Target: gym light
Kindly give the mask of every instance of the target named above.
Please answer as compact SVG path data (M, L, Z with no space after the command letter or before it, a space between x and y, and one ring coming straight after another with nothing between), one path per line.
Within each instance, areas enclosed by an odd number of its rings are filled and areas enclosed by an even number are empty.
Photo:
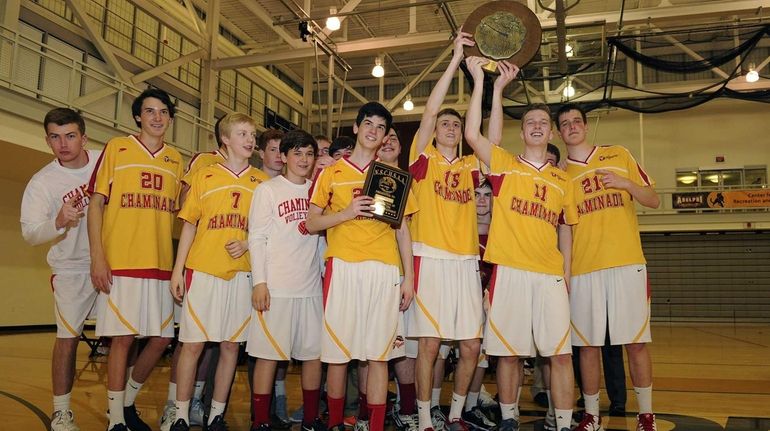
M759 75L757 71L754 63L751 63L748 71L745 78L747 82L751 83L756 82L759 80Z
M326 21L326 28L332 31L340 30L341 24L340 19L336 16L337 12L336 8L332 7L330 10L330 15Z
M411 99L411 95L408 95L407 94L406 99L403 104L403 109L406 111L410 111L414 109L414 104Z
M385 72L384 68L382 65L382 61L378 56L375 60L375 65L372 70L372 75L377 78L380 78L384 76Z
M567 80L567 86L565 87L564 88L562 93L564 97L569 98L573 97L575 95L576 91L571 82L572 81Z
M570 58L574 56L575 52L574 48L571 42L567 42L565 45L565 51L566 57Z

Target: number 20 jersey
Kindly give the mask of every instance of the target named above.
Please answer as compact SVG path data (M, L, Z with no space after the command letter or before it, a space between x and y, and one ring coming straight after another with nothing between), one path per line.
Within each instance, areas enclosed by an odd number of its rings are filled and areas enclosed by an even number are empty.
M183 172L182 158L178 151L164 143L154 154L134 136L112 138L107 144L99 160L89 183L89 194L97 193L105 196L105 206L102 229L102 241L106 257L113 275L166 280L170 279L173 262L172 247L172 229L174 218L173 212L177 211L181 177Z

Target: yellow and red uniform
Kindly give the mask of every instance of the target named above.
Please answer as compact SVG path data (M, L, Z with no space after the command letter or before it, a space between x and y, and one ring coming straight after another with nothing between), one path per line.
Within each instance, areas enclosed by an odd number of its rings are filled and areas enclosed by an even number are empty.
M185 184L190 185L193 177L199 170L205 167L213 165L217 163L224 162L228 156L219 149L216 150L211 152L201 152L194 155L190 160L181 181Z

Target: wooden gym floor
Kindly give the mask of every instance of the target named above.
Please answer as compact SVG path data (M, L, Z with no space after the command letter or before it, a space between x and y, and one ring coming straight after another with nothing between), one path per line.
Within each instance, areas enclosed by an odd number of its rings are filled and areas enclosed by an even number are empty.
M659 431L705 431L718 430L741 431L770 431L770 325L699 324L654 324L651 348L654 367L654 386L653 407L657 414ZM6 333L0 336L0 430L47 430L51 408L50 356L55 332L36 333ZM106 429L105 357L89 360L87 346L82 342L78 351L72 405L78 423L83 431ZM168 359L162 359L137 399L137 406L145 421L156 429L165 402L169 375ZM248 386L245 368L237 371L227 419L232 430L248 430ZM521 395L522 430L540 430L543 411L533 403L526 386ZM605 430L634 430L636 404L633 392L628 392L628 418L604 417ZM300 404L299 375L291 370L287 380L290 412ZM451 382L444 385L442 404L448 404L451 393ZM485 384L490 393L495 393L495 384L488 378ZM602 392L602 410L608 407L606 396Z

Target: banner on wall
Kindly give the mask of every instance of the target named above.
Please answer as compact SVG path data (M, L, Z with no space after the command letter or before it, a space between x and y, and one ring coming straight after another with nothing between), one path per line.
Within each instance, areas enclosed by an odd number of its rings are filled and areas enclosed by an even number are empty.
M757 189L755 190L736 190L704 192L684 192L672 194L672 208L677 209L726 209L747 208L770 207L770 189Z

